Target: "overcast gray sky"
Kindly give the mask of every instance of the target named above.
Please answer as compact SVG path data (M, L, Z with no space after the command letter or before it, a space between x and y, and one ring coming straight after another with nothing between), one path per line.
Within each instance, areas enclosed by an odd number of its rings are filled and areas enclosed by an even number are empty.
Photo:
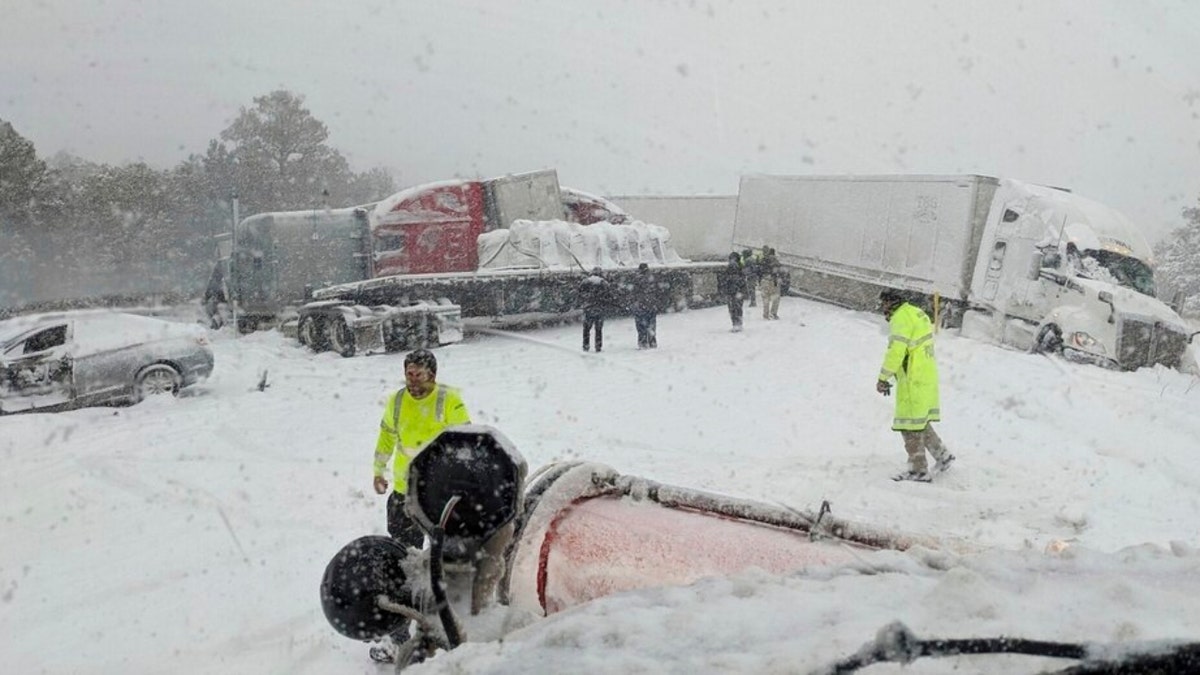
M281 87L301 93L356 170L386 165L402 184L556 167L563 184L596 193L733 194L743 173L983 173L1063 186L1116 207L1145 224L1153 238L1183 224L1180 210L1200 200L1200 2L1145 0L944 0L769 1L741 0L477 0L312 2L292 0L5 0L0 19L0 113L46 157L62 149L97 162L145 161L164 168L205 147L253 97Z

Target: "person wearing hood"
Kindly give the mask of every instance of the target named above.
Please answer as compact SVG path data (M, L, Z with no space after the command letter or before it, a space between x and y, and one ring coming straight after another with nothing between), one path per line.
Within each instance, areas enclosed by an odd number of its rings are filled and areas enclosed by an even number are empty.
M609 282L604 278L600 267L594 267L590 274L583 279L577 290L580 307L583 311L583 341L582 346L584 351L589 351L593 332L596 352L602 352L604 315L612 303L612 295Z
M638 270L632 283L630 306L634 319L638 342L638 349L648 349L657 348L657 329L656 320L659 307L660 288L657 280L649 268L648 264L643 262L639 264Z
M732 325L732 332L740 332L742 328L743 306L746 284L744 272L738 252L733 252L729 254L727 267L718 274L718 293L726 298L727 305Z

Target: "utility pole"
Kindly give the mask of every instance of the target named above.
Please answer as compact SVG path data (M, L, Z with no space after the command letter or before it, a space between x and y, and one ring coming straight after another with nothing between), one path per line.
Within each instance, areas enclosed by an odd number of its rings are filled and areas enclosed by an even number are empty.
M230 282L231 290L229 299L231 305L235 339L240 336L238 299L240 294L240 288L238 274L238 233L237 229L239 221L239 196L236 190L232 194L232 214L233 218L230 259Z

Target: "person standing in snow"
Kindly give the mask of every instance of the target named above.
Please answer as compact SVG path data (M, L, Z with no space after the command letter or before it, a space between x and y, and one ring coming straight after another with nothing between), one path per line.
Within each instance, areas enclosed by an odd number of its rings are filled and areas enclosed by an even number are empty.
M748 307L756 307L756 288L761 272L760 261L754 257L753 249L747 248L742 251L741 258L741 262L746 281L746 294L749 300Z
M471 423L470 414L457 389L437 383L437 358L428 349L418 349L405 356L405 386L389 396L384 409L374 455L373 486L377 494L389 494L387 505L387 526L389 535L407 547L420 548L424 542L424 533L405 510L409 465L425 446L448 427ZM512 528L499 532L485 543L479 560L475 562L472 586L472 613L477 615L504 573L503 552L511 539ZM370 658L380 662L393 662L398 645L407 639L408 622L404 622L383 644L370 648ZM394 463L391 490L385 472L389 462Z
M896 290L886 288L880 295L880 307L889 324L889 340L876 384L876 391L885 396L891 395L891 379L896 381L895 411L892 429L901 433L908 458L908 470L895 476L893 480L909 480L929 482L931 478L926 456L926 451L935 459L934 474L946 470L955 458L946 448L931 425L940 419L937 365L934 357L933 326L927 314L909 302Z
M577 291L580 305L583 311L583 351L589 351L592 334L594 330L596 352L602 352L604 315L611 302L611 291L608 281L603 278L601 267L594 267L590 275L584 278Z
M639 264L638 270L632 283L630 306L634 319L637 333L638 349L657 348L657 343L656 335L657 331L656 321L659 305L659 289L657 280L649 268L648 264L643 262Z
M732 325L732 332L740 332L742 328L743 305L746 283L743 269L737 251L729 254L727 267L718 274L718 293L725 296Z
M760 286L763 302L763 319L777 320L781 294L781 280L784 273L773 248L765 247L763 257L760 266L761 281Z
M377 494L389 494L389 484L385 474L388 463L393 462L393 482L387 505L387 525L390 536L407 546L420 548L425 535L405 512L408 469L411 460L447 426L471 423L470 415L457 389L436 383L437 359L428 349L418 349L405 356L405 386L389 396L381 422L374 457L374 488Z

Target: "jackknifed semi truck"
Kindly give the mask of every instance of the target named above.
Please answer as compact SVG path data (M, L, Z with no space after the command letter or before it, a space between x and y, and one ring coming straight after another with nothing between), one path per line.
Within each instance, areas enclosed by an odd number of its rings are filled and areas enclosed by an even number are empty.
M599 266L616 286L629 281L641 262L652 266L662 292L662 306L680 308L714 302L719 264L685 261L673 250L668 229L634 220L609 200L559 185L556 171L545 170L481 180L451 180L417 185L370 204L350 208L264 213L241 220L234 234L218 241L223 253L214 273L237 306L239 330L278 325L315 351L332 350L348 356L380 348L388 351L460 341L469 322L511 328L559 319L575 310L575 289L583 273Z
M1188 346L1193 336L1176 310L1157 297L1151 249L1140 229L1119 211L1064 189L981 175L786 176L751 175L741 178L733 238L735 247L775 247L780 262L792 271L791 293L861 309L873 309L882 288L906 291L933 311L939 325L1017 348L1059 353L1070 359L1127 370L1159 364L1195 373L1196 365Z

